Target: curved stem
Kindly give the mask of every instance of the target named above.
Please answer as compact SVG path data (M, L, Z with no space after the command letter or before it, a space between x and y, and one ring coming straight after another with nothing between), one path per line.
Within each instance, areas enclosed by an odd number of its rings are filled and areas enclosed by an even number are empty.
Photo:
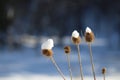
M78 54L78 59L80 67L81 80L83 80L83 76L82 65L80 53L80 50L79 45L75 45L77 46Z
M72 80L72 72L70 62L70 56L71 55L67 54L67 58L68 64L70 75L71 80Z
M62 72L58 66L56 62L53 57L50 57L50 59L54 65L61 76L64 80L66 80Z
M90 60L92 67L92 69L94 80L96 80L95 72L94 67L93 58L92 53L91 44L89 42L88 46L90 51Z

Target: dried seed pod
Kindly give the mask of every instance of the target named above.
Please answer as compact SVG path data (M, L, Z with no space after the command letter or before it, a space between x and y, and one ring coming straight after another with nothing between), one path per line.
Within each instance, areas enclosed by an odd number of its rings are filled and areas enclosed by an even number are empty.
M85 38L86 42L90 43L94 41L94 34L88 26L86 29L85 36Z
M52 49L54 46L54 44L53 39L48 39L48 40L44 42L41 46L42 54L45 56L49 57L52 62L56 68L63 79L66 80L63 74L57 64L53 57L53 53Z
M70 46L65 46L64 49L65 53L68 54L72 51L71 50Z
M72 37L72 42L77 45L80 44L81 38L79 36L78 38Z
M82 65L81 61L80 50L79 45L81 41L81 39L78 32L75 30L74 30L72 34L72 37L71 37L73 44L75 44L77 48L78 52L78 59L80 68L80 72L81 80L83 80L83 76Z
M91 31L91 33L85 33L85 38L86 42L90 42L89 43L94 41L94 35Z
M102 74L105 74L106 72L106 68L102 68Z
M51 57L53 55L53 51L50 49L43 49L42 52L43 55L49 57Z
M54 43L52 39L48 39L48 40L44 42L41 46L42 54L45 56L49 57L53 55L52 47L53 48L54 47Z
M75 30L72 32L72 38L71 38L73 43L77 45L80 44L81 39L78 32Z

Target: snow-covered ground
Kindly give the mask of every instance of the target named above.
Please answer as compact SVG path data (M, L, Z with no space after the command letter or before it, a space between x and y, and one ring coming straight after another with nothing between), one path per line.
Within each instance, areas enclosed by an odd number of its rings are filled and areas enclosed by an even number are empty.
M12 74L12 75L5 77L0 77L0 80L64 80L59 76L51 76L45 75L41 75L35 74L37 75L25 74L21 74L23 75L17 74ZM116 74L118 75L108 76L107 75L106 80L119 80L120 78L119 74ZM93 77L89 77L88 76L84 77L84 80L93 80ZM80 77L74 77L73 80L80 80ZM98 75L97 80L103 80L103 77L99 77ZM70 78L66 77L66 80L70 80Z
M6 48L2 50L0 50L0 80L62 80L52 63L49 59L41 55L40 47L38 45L38 48L29 48L23 47L19 49L15 50L9 50ZM97 76L97 80L102 80L101 68L105 67L107 68L106 78L108 78L105 80L118 80L120 79L119 74L120 76L120 69L119 71L120 65L120 51L115 51L107 49L106 47L102 45L100 46L94 45L93 47L92 45L94 61L95 65L95 71ZM68 66L65 54L64 53L63 46L55 46L53 49L54 53L54 57L57 63L60 67L63 72L67 78L67 80L71 80L69 78ZM86 45L82 45L80 46L82 61L83 67L83 71L85 78L85 80L93 80L91 69L91 66L89 56L89 51L87 46ZM72 50L70 58L71 58L71 65L74 78L74 80L80 80L79 77L79 68L77 56L77 51L75 46L71 46Z

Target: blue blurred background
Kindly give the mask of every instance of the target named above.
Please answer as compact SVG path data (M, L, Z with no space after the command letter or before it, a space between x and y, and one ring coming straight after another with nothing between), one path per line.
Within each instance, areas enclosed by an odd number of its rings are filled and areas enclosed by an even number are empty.
M56 70L52 64L49 59L46 58L41 55L41 43L48 39L48 38L52 38L54 40L55 46L53 49L56 61L66 76L69 76L68 68L67 63L66 57L64 53L63 47L66 45L70 45L72 49L71 56L71 64L74 77L75 76L79 76L79 67L77 57L77 52L76 47L72 44L71 39L71 35L73 30L75 30L79 31L80 35L83 36L86 27L89 26L93 31L95 35L95 41L92 45L93 54L95 66L95 69L97 76L101 76L101 71L102 67L106 67L107 69L107 74L109 75L116 74L120 74L120 69L119 71L120 65L120 29L120 0L0 0L0 77L13 75L16 74L25 74L46 75L50 75L54 76L58 75L57 71ZM83 38L82 37L82 41L80 46L83 66L84 75L87 76L92 76L90 61L89 56L89 52L88 47Z

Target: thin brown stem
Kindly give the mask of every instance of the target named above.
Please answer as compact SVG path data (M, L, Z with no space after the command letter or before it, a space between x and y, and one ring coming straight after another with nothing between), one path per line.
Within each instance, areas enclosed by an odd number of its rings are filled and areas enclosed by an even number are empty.
M70 56L71 55L67 54L67 58L69 70L70 75L70 79L72 80L72 72L70 62Z
M53 57L50 57L50 59L59 73L63 79L64 80L66 80L62 72L58 66L56 62Z
M105 80L105 74L103 74L103 80Z
M84 39L83 31L81 29L81 35L82 37L80 38Z
M75 45L77 46L78 54L78 60L80 68L80 70L81 80L83 80L83 76L82 65L80 53L80 50L79 45Z
M92 53L91 44L89 42L88 46L90 51L90 60L92 67L92 69L94 80L96 80L95 72L94 68L93 57Z

